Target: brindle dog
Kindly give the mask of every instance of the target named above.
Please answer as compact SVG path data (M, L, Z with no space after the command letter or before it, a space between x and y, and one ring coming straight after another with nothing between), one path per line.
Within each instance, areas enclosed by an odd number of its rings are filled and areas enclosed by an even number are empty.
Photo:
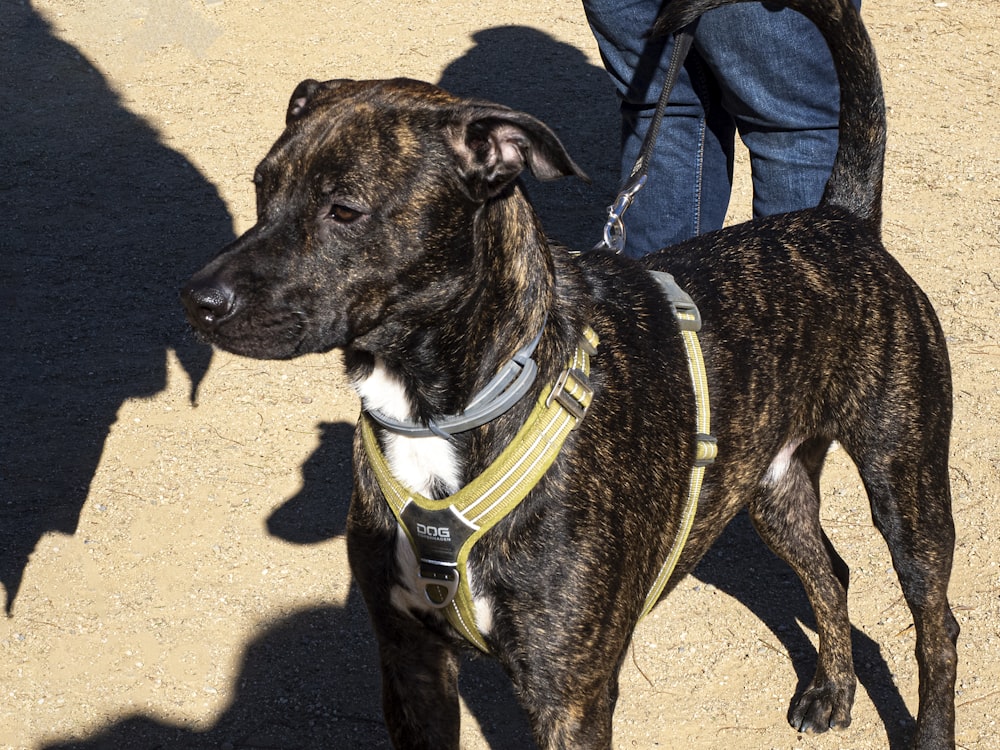
M637 262L602 251L575 257L546 238L517 178L525 168L539 179L582 174L549 128L525 114L409 80L302 82L291 97L285 131L256 170L258 223L194 276L181 293L191 324L216 346L254 358L287 358L339 348L365 408L417 423L461 413L484 383L539 331L538 378L528 394L504 415L451 438L406 436L376 425L377 437L397 479L425 496L446 497L483 471L518 431L543 385L556 379L589 324L602 342L592 364L593 404L549 471L520 505L476 544L468 568L479 630L514 684L542 748L609 748L619 670L645 598L677 533L694 453L695 406L684 348L668 303L648 269L670 271L699 306L719 459L708 470L691 536L667 590L689 572L740 508L746 507L763 540L801 577L819 625L818 668L810 685L793 700L789 720L798 731L847 727L856 687L847 606L847 568L820 526L819 476L828 448L835 439L854 460L867 491L875 525L887 541L915 625L920 699L914 748L953 748L957 624L946 599L954 542L948 471L951 392L946 343L928 299L880 243L880 213L885 127L881 87L871 44L849 0L787 0L819 25L833 51L842 89L841 144L825 195L817 208L763 219L700 237ZM396 747L442 749L459 747L458 650L469 646L413 588L413 555L378 487L362 442L356 439L348 539L351 565L370 612L380 651L385 718ZM669 3L660 28L672 29L729 0L681 0Z

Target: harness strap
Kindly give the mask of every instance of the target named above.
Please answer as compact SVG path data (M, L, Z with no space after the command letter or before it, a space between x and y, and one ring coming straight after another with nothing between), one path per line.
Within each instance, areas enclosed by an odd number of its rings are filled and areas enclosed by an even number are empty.
M696 407L696 450L695 459L690 475L688 492L676 537L668 555L651 589L647 595L640 618L644 617L653 609L675 569L690 532L696 512L705 470L715 460L717 453L716 439L710 434L710 402L704 361L697 333L701 328L700 314L692 299L676 283L672 275L664 272L649 271L651 275L661 287L670 304L681 331L687 355L689 372L692 380Z
M512 441L486 470L452 496L438 500L427 498L403 486L393 475L376 439L371 418L363 412L360 418L363 445L382 492L418 559L418 580L430 605L443 611L450 624L479 649L488 653L489 649L477 627L466 567L468 556L476 541L517 506L551 466L566 438L584 417L594 395L589 385L590 356L596 353L598 338L588 327L573 358L554 384L543 389L531 414Z
M417 578L428 604L443 611L450 625L483 652L490 650L477 626L467 570L468 555L476 542L524 499L553 463L569 433L578 426L588 410L594 393L589 385L590 357L595 354L598 340L595 332L588 327L574 356L554 384L543 389L533 411L510 444L486 470L450 497L434 500L412 491L395 479L377 442L371 417L362 412L359 424L367 457L384 496L418 559ZM706 468L717 457L717 445L710 428L710 402L704 361L697 333L701 328L701 316L695 304L668 273L651 271L671 306L685 346L696 406L696 454L690 474L688 493L673 544L645 600L640 619L653 609L674 571L692 528Z

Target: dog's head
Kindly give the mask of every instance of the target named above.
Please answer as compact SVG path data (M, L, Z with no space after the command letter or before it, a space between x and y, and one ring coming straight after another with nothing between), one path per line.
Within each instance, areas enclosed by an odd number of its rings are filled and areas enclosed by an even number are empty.
M468 277L483 261L475 223L484 206L501 202L515 192L516 178L525 168L542 180L573 174L585 178L550 129L532 117L497 105L457 98L432 85L408 80L305 82L296 87L288 106L285 130L255 171L257 223L185 284L181 294L189 321L210 342L234 353L260 358L284 358L393 337L400 323L453 308L470 293Z

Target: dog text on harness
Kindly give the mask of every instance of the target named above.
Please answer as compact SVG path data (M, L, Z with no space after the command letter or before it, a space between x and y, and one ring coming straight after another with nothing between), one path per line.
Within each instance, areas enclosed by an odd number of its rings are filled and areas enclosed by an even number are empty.
M450 528L447 526L434 526L421 523L416 523L416 535L429 539L444 541L451 541L451 536Z

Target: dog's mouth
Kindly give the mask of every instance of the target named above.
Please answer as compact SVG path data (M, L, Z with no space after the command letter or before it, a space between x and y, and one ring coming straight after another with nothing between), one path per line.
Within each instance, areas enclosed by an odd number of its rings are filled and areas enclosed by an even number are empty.
M249 303L230 286L217 278L201 279L196 276L180 292L187 319L200 340L234 354L259 359L288 359L333 347L320 345L309 325L310 316L305 311L291 308L277 310Z
M316 347L309 345L306 334L292 322L285 324L272 323L262 328L240 325L240 321L234 320L209 330L193 325L197 338L203 342L237 355L255 359L272 360L290 359L318 351Z

